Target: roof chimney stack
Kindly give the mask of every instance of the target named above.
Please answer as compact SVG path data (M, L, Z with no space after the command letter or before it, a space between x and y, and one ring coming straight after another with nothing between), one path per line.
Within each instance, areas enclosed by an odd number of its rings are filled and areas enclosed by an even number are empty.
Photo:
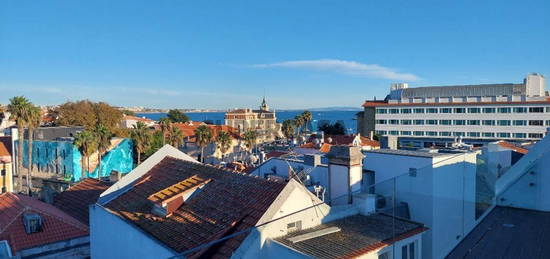
M328 182L329 201L330 205L337 205L352 204L352 193L357 192L361 190L362 170L362 164L363 156L360 146L332 146L329 153L327 155L329 163L328 170L329 177Z

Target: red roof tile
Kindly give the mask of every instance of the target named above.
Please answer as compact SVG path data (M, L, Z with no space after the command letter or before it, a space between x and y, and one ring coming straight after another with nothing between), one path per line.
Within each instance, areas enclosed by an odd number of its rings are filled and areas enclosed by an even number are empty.
M136 181L130 189L105 205L114 214L132 223L172 249L177 252L182 252L217 239L232 233L244 230L254 226L279 194L284 187L285 183L258 178L232 172L219 168L167 157ZM203 179L212 179L209 183L203 187L201 191L185 202L167 218L156 217L152 212L153 204L147 197L195 175ZM247 235L240 235L210 248L196 252L193 256L199 256L227 258L236 250Z
M324 143L319 150L319 151L323 153L327 153L329 152L332 145L330 144Z
M504 141L500 141L499 140L498 145L504 148L506 148L522 154L526 154L528 153L528 149L522 148L523 147L519 147L509 142Z
M288 154L288 152L282 151L271 151L266 154L266 159L267 159L274 157L280 157L284 155Z
M230 134L230 136L234 138L239 140L240 136L237 129L233 127L225 125L205 125L210 128L212 132L213 138L216 138L219 133L219 132L224 131ZM195 141L195 131L200 125L198 124L190 125L186 123L172 123L171 125L179 128L182 132L184 136L185 137L189 137L190 141L193 142Z
M100 194L110 187L111 183L106 182L90 178L85 178L85 179L74 185L65 191L55 196L54 203L55 206L85 224L89 226L89 205L96 203L97 199L99 198Z
M88 227L74 218L55 207L31 197L13 193L0 194L0 240L7 240L14 254L22 250L50 243L71 239L88 235ZM22 218L24 213L37 213L42 217L43 223L43 228L41 232L26 234Z
M369 138L361 136L361 145L363 146L380 147L380 142L376 141L377 140L372 140Z

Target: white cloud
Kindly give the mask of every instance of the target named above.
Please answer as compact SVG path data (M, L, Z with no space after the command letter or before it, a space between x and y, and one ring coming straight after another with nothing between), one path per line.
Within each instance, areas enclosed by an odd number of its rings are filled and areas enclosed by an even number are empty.
M380 78L393 80L410 81L416 81L421 79L417 76L410 73L401 73L389 68L374 64L365 64L353 61L340 60L334 59L320 59L318 60L305 60L289 61L273 63L251 65L255 68L274 68L278 67L287 68L310 69L315 70L329 71L343 74L347 74L375 78Z

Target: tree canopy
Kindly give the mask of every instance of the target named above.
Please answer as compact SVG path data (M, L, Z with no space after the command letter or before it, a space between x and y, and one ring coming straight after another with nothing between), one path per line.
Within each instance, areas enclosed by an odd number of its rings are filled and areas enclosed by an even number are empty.
M83 100L75 102L67 102L59 106L55 111L57 116L56 124L66 126L83 126L92 131L97 125L103 125L112 131L117 128L122 118L122 111L115 108L104 102L95 103L88 100Z
M173 122L176 123L183 123L189 121L189 120L188 116L184 113L178 110L172 109L173 110L169 110L169 111L167 114L168 119Z
M320 125L319 125L318 129L328 135L344 135L345 133L345 129L343 125L339 122L332 124L326 122Z

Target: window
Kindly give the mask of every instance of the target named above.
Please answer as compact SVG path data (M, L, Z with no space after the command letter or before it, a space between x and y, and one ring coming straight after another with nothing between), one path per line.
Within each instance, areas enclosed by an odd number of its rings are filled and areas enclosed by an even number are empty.
M414 136L424 136L424 132L422 131L415 131L413 132Z
M387 131L383 130L379 130L375 132L379 135L387 135Z
M526 138L527 136L527 134L525 133L514 133L512 134L514 138Z
M546 120L545 123L546 126L550 126L550 120Z
M483 108L483 113L495 113L495 108Z
M388 133L391 135L395 135L393 136L399 135L399 131L398 131L393 130Z
M448 137L452 135L451 132L439 132L439 136Z
M376 120L376 124L387 124L387 120Z
M411 131L401 131L401 135L408 136L410 136L411 135Z
M514 120L513 123L514 126L525 126L527 125L527 121L525 120Z
M403 108L402 110L401 108L401 113L406 114L410 114L411 113L411 109L409 108Z
M529 123L530 126L543 126L543 121L541 120L530 120Z
M440 108L440 113L451 113L452 111L452 109L450 108Z
M465 136L465 133L463 132L453 132L453 136L457 137L464 136Z
M484 137L488 137L492 138L495 137L495 134L491 132L483 132L482 135Z
M530 113L542 113L544 112L544 108L542 107L530 107L529 110Z
M436 108L427 108L427 113L438 113L438 109Z
M468 108L468 113L480 113L481 111L481 109L479 108Z
M493 126L495 125L495 121L493 120L484 120L483 119L482 124L488 126Z
M451 125L451 120L440 120L439 123L441 125Z
M393 108L389 110L390 112L390 114L398 114L399 113L399 109L395 108Z
M298 231L302 229L302 222L300 219L299 221L293 222L287 224L287 232L291 232Z
M468 120L467 124L470 125L480 125L480 120Z
M424 120L414 120L414 124L417 125L424 125Z
M466 113L466 108L454 108L454 113Z
M510 138L510 133L503 132L499 132L498 134L497 132L497 137L502 138Z
M42 231L42 219L40 215L38 214L30 213L26 213L28 214L23 214L23 221L26 233L30 234Z
M436 120L426 120L426 124L429 125L437 125L438 123L438 121Z
M498 113L511 113L511 108L507 107L502 107L498 108Z
M389 120L390 124L395 125L399 124L399 120L390 120L390 122Z
M414 113L425 113L425 109L423 108L415 108L414 111Z
M402 259L413 259L417 258L415 257L416 255L415 242L412 242L408 244L403 246L402 247L401 251Z
M378 108L380 109L376 109L376 113L379 114L386 114L387 113L387 109L386 109Z
M538 139L543 138L543 134L541 133L530 133L528 134L529 138L534 138Z
M466 121L464 120L454 120L454 125L466 125Z
M511 124L510 120L498 120L497 123L498 126L510 126Z
M412 121L410 120L401 120L401 124L404 125L411 125L412 123Z
M467 135L469 137L480 137L480 133L478 132L468 132Z
M437 132L432 131L429 131L425 132L427 136L437 136Z
M525 113L527 112L527 108L525 107L514 107L513 110L514 113Z

